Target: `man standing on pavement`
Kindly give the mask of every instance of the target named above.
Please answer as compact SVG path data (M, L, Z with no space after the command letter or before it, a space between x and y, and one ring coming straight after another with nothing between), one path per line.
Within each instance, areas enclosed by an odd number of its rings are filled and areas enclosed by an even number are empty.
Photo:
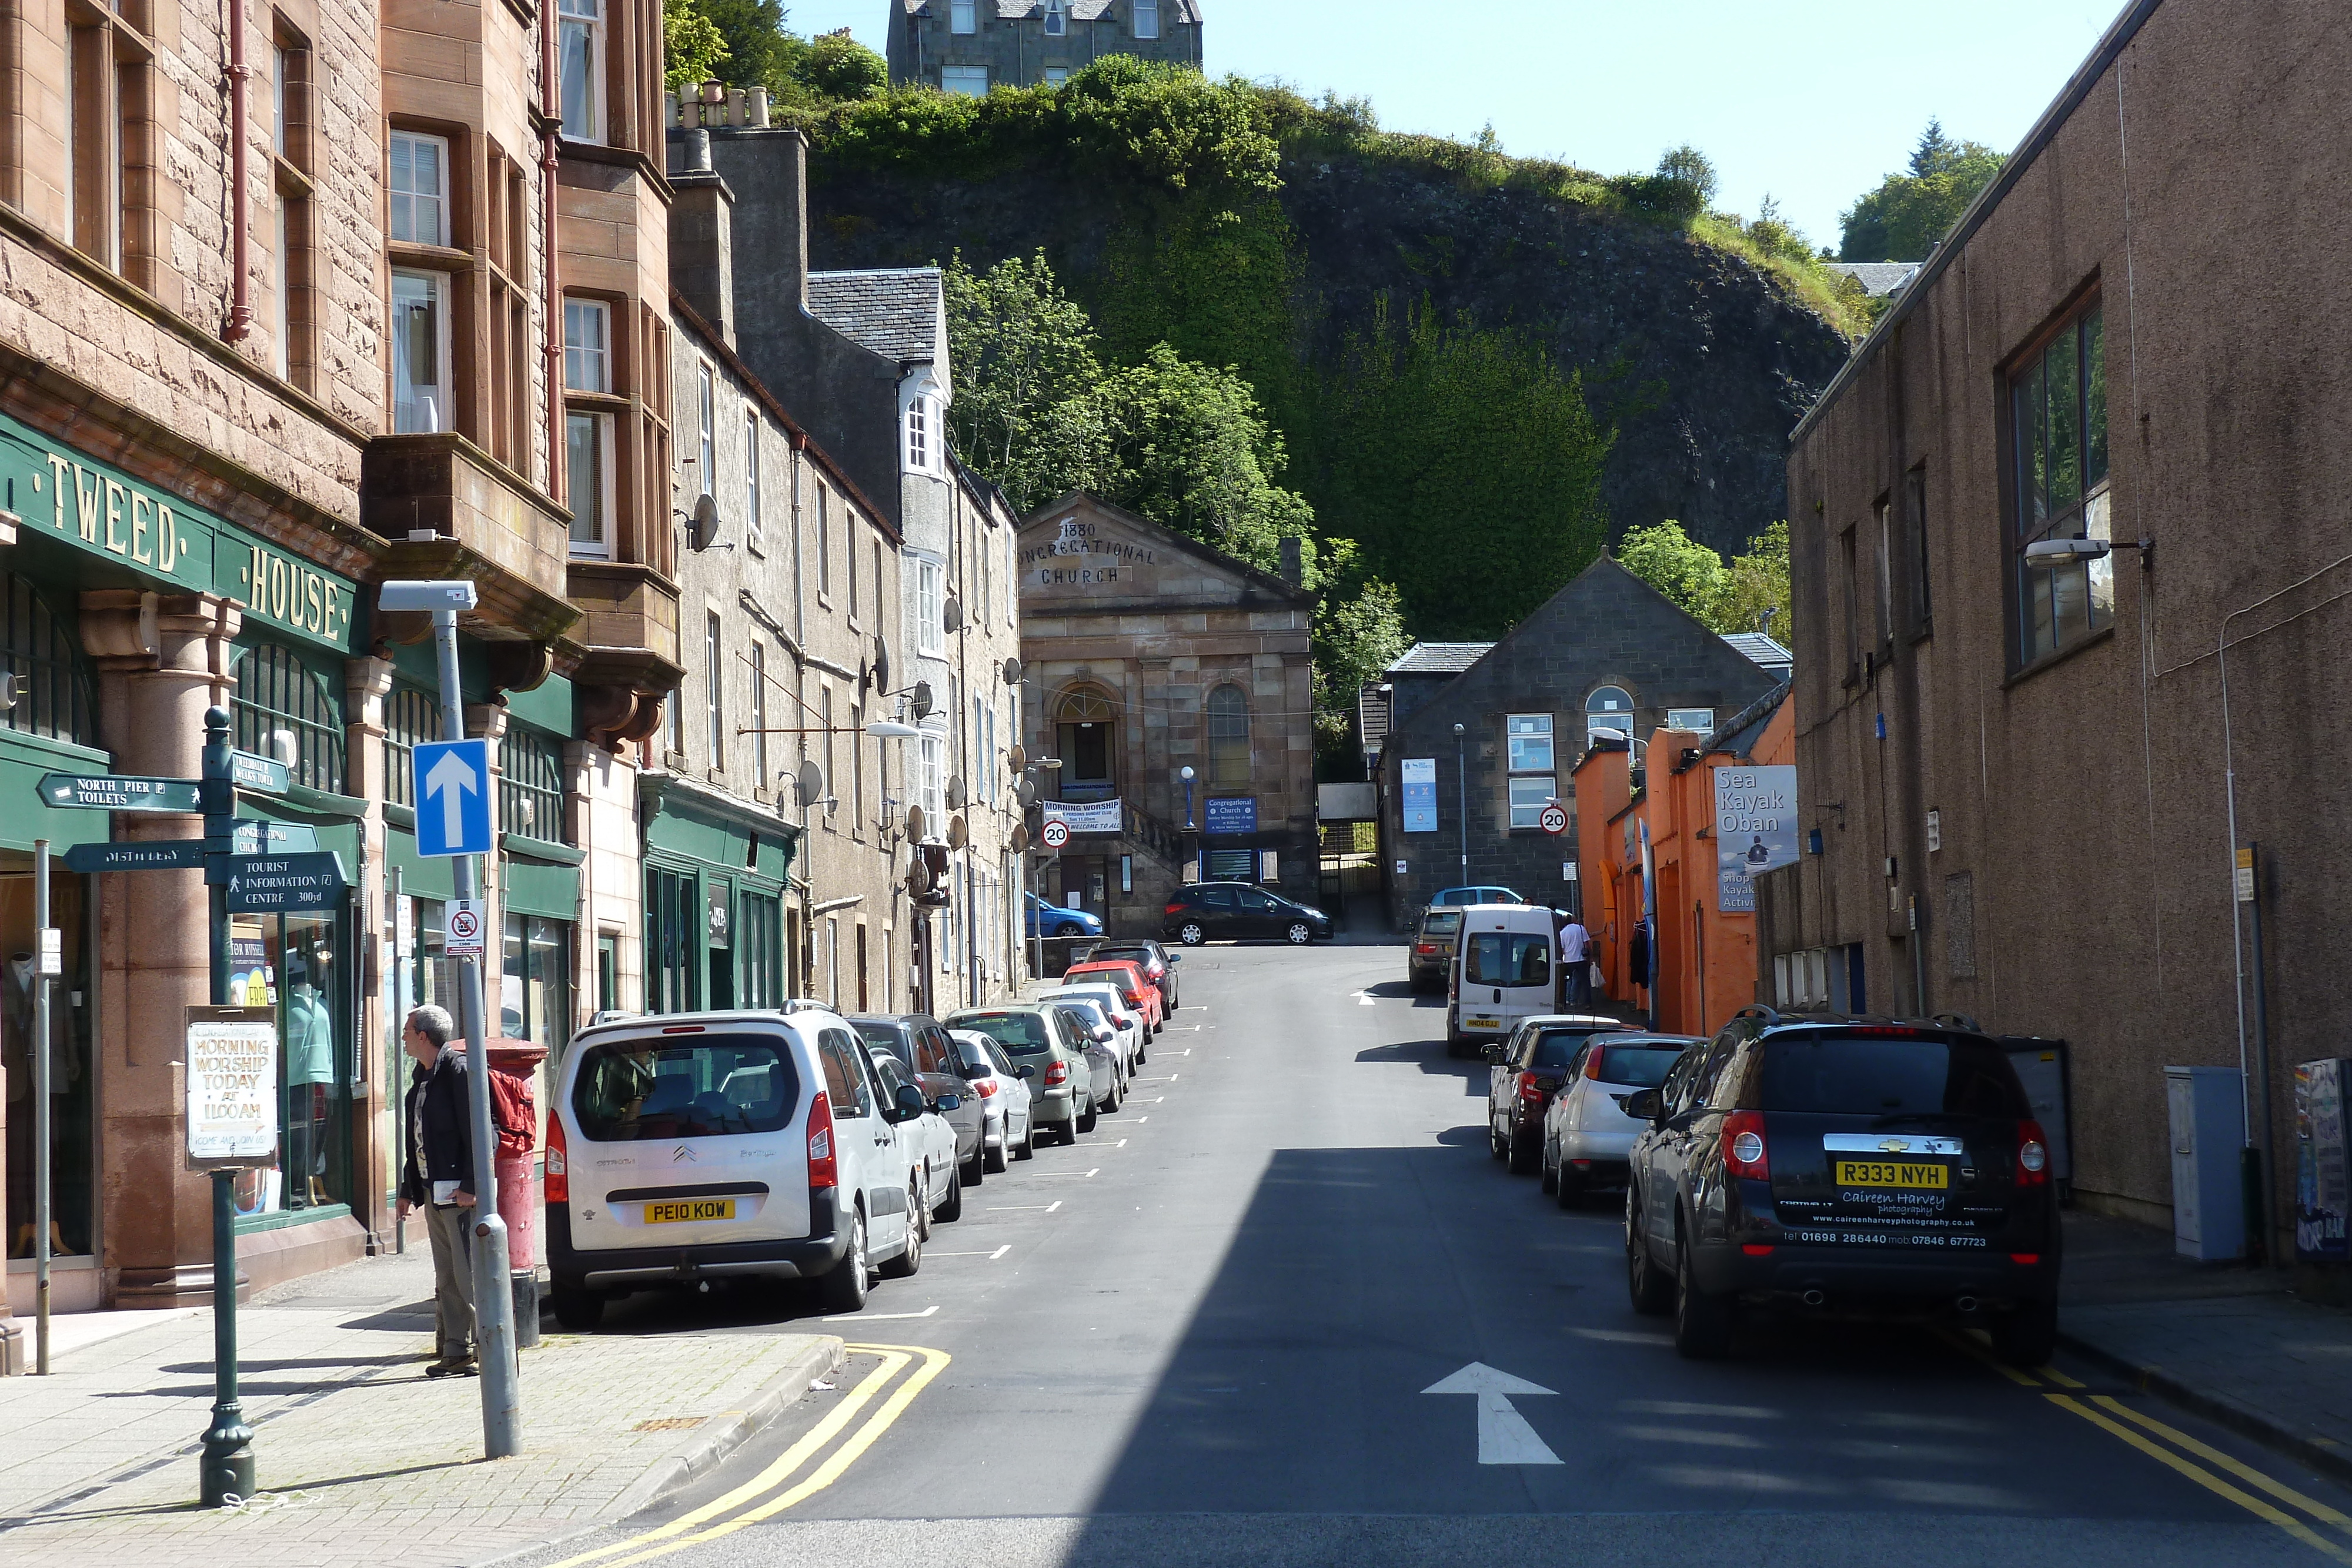
M448 1042L455 1027L446 1010L428 1004L411 1010L404 1022L402 1043L415 1064L405 1103L405 1152L395 1218L404 1222L413 1208L425 1210L434 1260L438 1358L425 1369L429 1377L478 1374L470 1242L472 1212L476 1202L463 1046Z
M1575 915L1569 915L1559 932L1560 960L1565 968L1566 994L1563 1005L1571 1011L1582 1011L1590 1007L1591 935Z

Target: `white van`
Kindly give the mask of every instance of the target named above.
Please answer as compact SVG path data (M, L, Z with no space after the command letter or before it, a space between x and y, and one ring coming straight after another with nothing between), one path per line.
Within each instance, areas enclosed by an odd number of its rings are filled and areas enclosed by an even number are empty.
M1559 915L1549 908L1518 904L1475 904L1464 909L1449 972L1446 1041L1448 1056L1476 1055L1484 1045L1507 1039L1524 1018L1559 1011Z
M718 1012L632 1018L583 1029L565 1053L550 1111L546 1163L546 1240L553 1304L561 1322L575 1332L594 1326L607 1300L647 1286L748 1278L817 1279L827 1309L854 1312L866 1301L869 1269L906 1276L919 1269L924 1221L939 1185L919 1164L919 1122L950 1103L925 1104L919 1087L903 1083L887 1092L858 1034L836 1013L812 1008L790 1012Z

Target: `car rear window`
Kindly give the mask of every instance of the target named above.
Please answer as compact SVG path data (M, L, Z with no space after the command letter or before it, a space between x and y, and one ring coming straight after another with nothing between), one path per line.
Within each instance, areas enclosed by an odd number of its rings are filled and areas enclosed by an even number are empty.
M1140 975L1134 966L1122 961L1075 966L1066 971L1066 977L1087 976L1115 983L1124 988L1140 984Z
M1689 1042L1679 1041L1671 1045L1643 1045L1626 1043L1603 1043L1593 1046L1593 1058L1588 1061L1587 1076L1602 1082L1635 1088L1654 1088L1661 1086L1668 1071Z
M575 1080L572 1103L584 1139L613 1143L776 1132L792 1124L800 1100L797 1075L789 1049L770 1035L716 1032L694 1036L612 1040L588 1045Z
M1765 1041L1759 1089L1763 1111L1873 1115L1947 1114L2023 1119L2032 1113L2007 1056L1988 1041L1839 1031L1815 1035L1775 1036Z
M888 1051L903 1064L908 1061L908 1048L904 1040L901 1027L885 1021L852 1019L852 1026L867 1044L881 1047Z
M958 1015L952 1019L955 1027L988 1035L1010 1051L1018 1054L1033 1054L1048 1051L1051 1046L1044 1017L1032 1012L991 1011Z
M1456 935L1460 926L1463 914L1458 910L1432 910L1424 918L1423 928L1423 935L1436 936Z
M1549 938L1540 935L1497 932L1473 933L1468 938L1463 976L1468 983L1502 987L1530 987L1549 985Z
M1536 1069L1563 1070L1570 1064L1578 1050L1593 1031L1588 1029L1543 1030L1538 1035L1529 1065Z

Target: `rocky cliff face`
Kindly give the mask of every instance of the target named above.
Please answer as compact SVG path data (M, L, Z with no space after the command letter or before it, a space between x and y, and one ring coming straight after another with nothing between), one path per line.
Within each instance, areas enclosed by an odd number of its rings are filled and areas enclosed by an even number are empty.
M1484 327L1509 326L1549 346L1562 371L1582 371L1595 414L1618 429L1602 491L1612 533L1669 517L1727 552L1784 515L1787 434L1847 355L1842 336L1743 258L1701 245L1677 230L1510 186L1483 188L1435 168L1366 157L1286 156L1279 203L1289 227L1291 345L1309 385L1334 363L1347 334L1365 331L1383 291L1396 307L1425 298L1445 313L1465 312ZM965 180L833 167L821 152L812 160L812 264L821 269L924 265L961 252L975 267L1043 247L1073 292L1091 302L1107 289L1133 209L1123 192L1065 168L1033 163Z

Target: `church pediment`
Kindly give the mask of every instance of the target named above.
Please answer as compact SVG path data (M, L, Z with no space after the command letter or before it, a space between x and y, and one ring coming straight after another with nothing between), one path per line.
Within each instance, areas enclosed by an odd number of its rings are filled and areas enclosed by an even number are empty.
M1083 493L1075 493L1034 514L1020 530L1017 563L1020 598L1028 613L1052 613L1055 609L1082 610L1119 603L1175 601L1241 603L1310 603L1313 596L1208 546Z

